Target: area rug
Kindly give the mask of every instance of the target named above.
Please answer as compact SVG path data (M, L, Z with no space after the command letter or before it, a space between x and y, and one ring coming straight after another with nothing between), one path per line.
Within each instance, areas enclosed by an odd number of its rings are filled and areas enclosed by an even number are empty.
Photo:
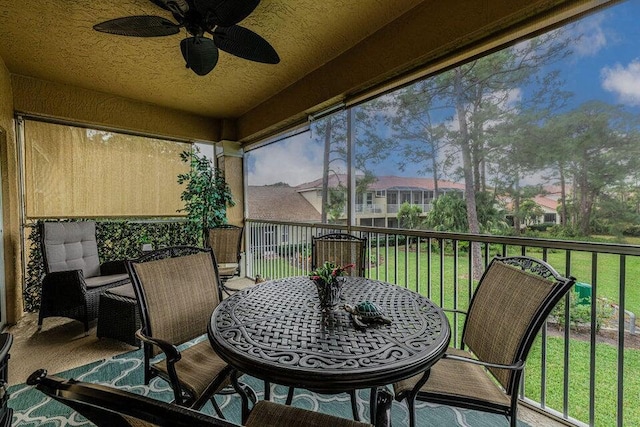
M156 378L147 386L143 385L143 360L141 349L56 374L61 377L112 386L168 402L172 396L171 389L165 381ZM93 425L80 415L64 405L54 401L35 389L24 384L11 386L9 390L10 395L9 406L14 409L13 426L34 426L52 427L75 426L89 426ZM508 422L503 416L439 405L421 403L417 404L417 418L419 426L447 426L484 427L507 426ZM352 417L350 402L348 394L334 395L322 395L304 390L297 389L293 402L294 406L327 413L348 418ZM240 398L236 395L221 395L216 398L226 418L238 424L240 420ZM408 426L408 412L405 403L394 402L392 409L393 426ZM357 393L359 411L362 419L367 420L369 415L368 391L362 390ZM260 399L264 394L263 382L246 375L240 379L255 390ZM272 399L283 404L287 394L287 387L272 385ZM201 411L213 415L213 408L209 402ZM519 427L529 427L524 423L519 421Z

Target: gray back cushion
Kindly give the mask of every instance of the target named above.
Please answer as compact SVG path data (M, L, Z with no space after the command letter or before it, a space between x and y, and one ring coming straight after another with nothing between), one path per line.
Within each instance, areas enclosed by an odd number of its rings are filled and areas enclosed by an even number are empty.
M84 221L80 222L44 222L44 248L49 272L52 272L81 269L85 277L99 276L100 272L95 230L96 230L95 221Z

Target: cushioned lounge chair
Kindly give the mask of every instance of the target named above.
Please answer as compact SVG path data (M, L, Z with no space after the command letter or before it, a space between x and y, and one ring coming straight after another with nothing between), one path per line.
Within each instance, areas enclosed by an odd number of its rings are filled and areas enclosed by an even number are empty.
M55 316L66 317L83 322L85 333L89 331L89 322L98 316L99 296L108 289L128 283L129 279L124 261L99 262L96 238L96 225L94 221L81 221L79 222L40 222L40 231L45 271L42 287L42 295L37 330L41 330L44 318Z

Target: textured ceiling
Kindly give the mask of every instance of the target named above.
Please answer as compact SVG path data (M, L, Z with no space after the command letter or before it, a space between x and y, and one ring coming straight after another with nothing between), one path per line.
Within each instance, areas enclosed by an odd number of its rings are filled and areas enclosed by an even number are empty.
M208 116L230 118L239 117L350 48L422 1L416 0L263 0L254 12L240 24L258 33L273 45L282 60L278 65L270 65L252 62L221 52L218 64L212 72L202 77L185 68L179 45L186 33L158 38L132 38L98 33L91 28L96 23L123 16L151 14L173 19L170 14L147 0L0 0L0 55L11 73L75 86Z

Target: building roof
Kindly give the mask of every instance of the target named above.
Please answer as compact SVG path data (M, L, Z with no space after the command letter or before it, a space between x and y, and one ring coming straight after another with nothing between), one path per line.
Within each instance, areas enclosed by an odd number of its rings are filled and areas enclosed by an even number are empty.
M300 194L293 187L283 186L248 186L246 195L249 209L248 217L253 219L264 220L279 220L320 222L321 218L321 214Z
M377 176L375 182L371 183L368 188L372 191L392 190L433 190L436 184L432 178L400 177L396 176ZM347 174L333 174L329 176L329 187L336 187L340 184L347 186ZM447 189L451 189L464 190L464 184L443 180L438 180L438 188L442 190ZM322 178L310 182L301 184L295 188L299 191L321 188L322 184Z

